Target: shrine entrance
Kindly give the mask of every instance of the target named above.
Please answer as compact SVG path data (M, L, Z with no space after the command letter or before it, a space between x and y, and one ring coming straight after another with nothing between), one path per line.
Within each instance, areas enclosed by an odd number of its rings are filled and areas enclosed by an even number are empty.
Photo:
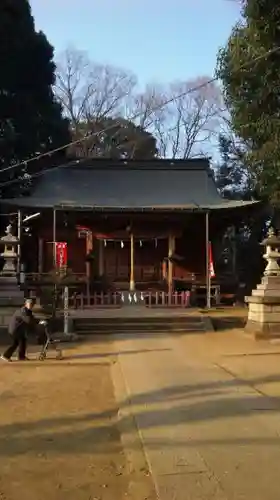
M149 290L160 290L164 285L164 280L168 277L163 275L163 267L162 263L166 259L168 251L168 243L167 238L158 240L152 239L141 239L130 234L130 239L100 239L98 246L103 251L99 253L99 274L103 274L113 286L114 290L120 294L122 305L133 307L145 305L145 298Z
M92 244L96 251L96 267L98 275L108 281L107 292L96 294L90 300L90 306L139 308L144 307L185 307L188 301L188 296L185 292L180 293L174 292L173 285L174 276L173 261L172 257L175 250L175 236L172 234L155 237L141 236L130 231L130 233L101 235L92 233Z

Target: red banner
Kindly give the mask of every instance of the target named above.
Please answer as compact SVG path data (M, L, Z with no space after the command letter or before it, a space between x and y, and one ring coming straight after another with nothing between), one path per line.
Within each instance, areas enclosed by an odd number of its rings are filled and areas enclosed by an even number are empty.
M67 243L65 242L57 242L55 243L56 249L56 266L59 268L66 266L67 266Z
M212 245L210 241L208 250L209 254L209 272L210 278L215 278L214 262L213 261Z

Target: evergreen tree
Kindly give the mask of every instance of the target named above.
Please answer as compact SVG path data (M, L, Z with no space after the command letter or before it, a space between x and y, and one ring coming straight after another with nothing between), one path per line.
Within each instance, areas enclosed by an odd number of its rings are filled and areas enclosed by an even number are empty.
M257 194L253 188L254 184L251 173L246 164L246 152L242 144L231 134L221 133L219 139L220 163L217 165L215 178L217 186L223 196L228 199L250 200L252 197L256 198Z
M234 132L243 140L246 146L246 162L249 166L259 192L263 196L268 196L272 202L279 204L280 198L280 68L280 7L279 0L243 0L242 19L234 28L226 45L219 53L217 68L217 75L222 81L225 99L231 115Z
M88 139L76 144L69 149L69 154L75 157L86 158L103 157L119 159L119 158L136 159L148 159L155 158L158 154L157 146L155 137L148 131L130 121L123 118L112 118L108 117L101 120L82 122L73 127L72 137L74 141L89 135Z
M0 185L10 179L20 178L24 172L33 173L46 166L46 162L33 161L25 168L16 168L1 174L1 170L11 165L28 159L39 153L54 149L65 143L70 139L67 121L62 116L61 106L55 100L52 88L55 81L55 65L53 61L53 48L43 33L36 31L30 5L27 0L1 0L0 5L0 155ZM13 183L9 190L1 189L2 195L19 195L19 189L23 187Z

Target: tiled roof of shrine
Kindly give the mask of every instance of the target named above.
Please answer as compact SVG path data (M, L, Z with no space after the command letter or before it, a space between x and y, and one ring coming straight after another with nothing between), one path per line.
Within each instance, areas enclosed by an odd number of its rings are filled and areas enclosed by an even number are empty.
M87 161L73 162L65 166L55 167L39 177L30 196L1 201L8 204L20 207L39 208L64 208L69 210L120 211L199 211L233 208L252 204L257 202L230 201L223 199L218 192L208 160L203 158L190 160L170 160L118 161L102 159Z

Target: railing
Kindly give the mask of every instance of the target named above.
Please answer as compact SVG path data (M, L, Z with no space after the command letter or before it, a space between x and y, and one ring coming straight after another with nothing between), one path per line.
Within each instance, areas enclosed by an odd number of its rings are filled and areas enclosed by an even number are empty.
M69 300L69 307L73 307L75 309L98 308L118 308L125 305L133 307L135 305L152 308L157 307L172 307L185 308L190 306L190 291L169 293L167 292L154 292L150 291L148 292L142 292L128 293L125 299L124 293L120 292L96 293L89 295L90 294L77 293L72 295Z
M106 293L102 292L99 293L97 292L91 295L80 293L74 293L69 299L69 307L73 307L75 309L83 309L97 307L95 308L100 308L121 307L122 303L121 294L117 292L110 292Z
M149 292L144 294L144 301L146 306L151 308L154 307L178 307L185 308L190 306L190 292L188 291L168 293L170 292L160 292Z

